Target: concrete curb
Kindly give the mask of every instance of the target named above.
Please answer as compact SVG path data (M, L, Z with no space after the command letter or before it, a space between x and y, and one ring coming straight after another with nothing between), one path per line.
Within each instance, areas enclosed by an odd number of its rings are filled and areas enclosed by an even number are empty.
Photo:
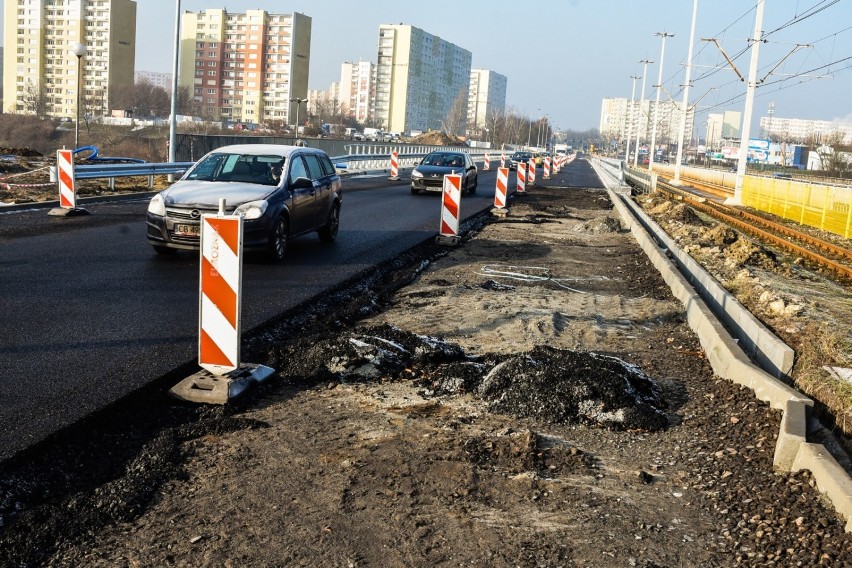
M648 218L640 221L640 215L644 215L634 203L612 190L614 183L608 173L597 168L592 160L592 165L604 184L617 211L653 264L658 269L675 296L684 304L690 327L695 331L713 369L718 376L751 388L759 399L770 403L770 407L784 411L772 463L777 470L794 472L806 469L813 474L818 489L829 499L836 510L846 521L845 531L852 532L852 480L824 446L806 442L808 408L813 406L812 400L753 364L690 283L696 281L700 275L689 273L685 277L668 255L684 254L673 244L665 249L660 248L662 229ZM732 297L724 300L723 305L731 305ZM705 271L695 263L700 273ZM686 270L685 265L681 265L680 270Z

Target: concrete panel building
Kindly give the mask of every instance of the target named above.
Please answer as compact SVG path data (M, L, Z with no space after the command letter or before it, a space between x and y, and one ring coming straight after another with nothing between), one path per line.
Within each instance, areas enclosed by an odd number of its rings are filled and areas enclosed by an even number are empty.
M626 98L603 98L599 128L601 134L615 140L626 140L629 131L631 139L634 143L638 132L641 142L650 142L654 124L656 101L652 100L643 100L641 107L638 99L632 101ZM679 135L681 119L683 115L683 103L661 102L659 108L657 130L657 142L661 144L676 143ZM687 112L684 138L687 143L692 139L694 126L694 106L689 106Z
M809 141L824 142L831 137L841 138L842 144L852 144L852 124L833 121L790 118L781 118L770 116L760 118L760 125L762 136L777 138L783 141L790 141L803 143Z
M440 129L449 122L447 118L458 118L457 123L448 128L463 132L465 126L472 56L471 52L413 26L382 24L379 30L378 54L376 72L375 121L388 131L402 132L417 130Z
M172 77L172 73L168 72L136 71L135 76L135 82L138 83L145 81L156 87L162 88L171 93L173 80Z
M473 69L470 75L467 122L469 130L482 131L486 126L486 119L495 112L503 113L505 109L507 82L506 76L489 70L481 69Z
M722 113L712 113L708 114L707 124L706 141L707 146L711 148L718 148L723 140L738 140L740 137L741 112L737 111L725 111Z
M225 121L261 124L274 121L292 124L295 119L297 103L290 99L307 99L311 36L311 18L300 13L274 14L261 10L249 10L244 13L231 13L224 9L210 9L200 12L186 12L182 15L181 34L181 56L179 68L179 84L190 89L203 117ZM301 112L306 110L303 102Z
M77 110L77 93L80 88L80 113L95 117L109 114L112 96L117 88L134 84L137 3L133 0L112 0L108 2L92 0L66 0L62 2L42 0L4 0L3 110L59 117L75 117ZM78 60L72 49L79 43L86 47L85 55L79 60L80 77L78 82Z
M345 62L341 65L340 98L344 113L359 122L369 124L374 120L375 111L376 75L376 65L370 62Z

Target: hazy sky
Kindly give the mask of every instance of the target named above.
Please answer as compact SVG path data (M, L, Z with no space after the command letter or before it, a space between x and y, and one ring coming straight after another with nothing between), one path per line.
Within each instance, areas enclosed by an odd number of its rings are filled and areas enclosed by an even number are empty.
M681 102L693 4L691 0L555 0L551 2L527 2L495 0L433 0L429 2L364 0L180 0L183 12L223 7L235 13L254 7L277 13L300 12L313 18L309 89L324 89L339 79L341 62L363 60L376 61L378 26L383 23L408 23L471 51L473 67L490 69L508 76L507 105L532 119L546 114L557 127L581 130L598 127L603 97L631 97L631 75L642 75L642 58L654 61L647 69L646 98L655 98L662 40L655 31L676 34L666 40L661 100L668 99L666 92ZM753 122L766 115L769 103L775 102L775 117L852 121L852 0L772 0L765 3L763 29L770 34L761 46L758 79L766 78L756 94ZM732 69L715 69L726 62L717 46L699 39L715 37L744 77L748 76L750 52L745 50L753 33L756 0L699 0L690 102L699 100L696 127L700 133L708 111L743 110L745 87ZM172 71L175 0L138 0L136 70ZM797 50L778 65L798 44L811 44ZM637 80L635 97L639 99L642 81Z

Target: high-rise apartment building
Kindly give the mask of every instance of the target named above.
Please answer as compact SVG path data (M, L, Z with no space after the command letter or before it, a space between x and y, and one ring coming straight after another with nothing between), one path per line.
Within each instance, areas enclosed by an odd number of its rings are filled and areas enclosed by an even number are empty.
M374 107L376 79L376 65L370 62L344 62L341 67L340 96L344 113L362 123L371 123L374 119Z
M777 138L783 141L804 143L809 141L818 142L824 142L831 137L838 137L841 143L846 144L852 143L852 124L835 121L815 120L788 118L780 118L772 116L760 117L760 126L762 134L767 137Z
M445 128L462 133L466 125L468 93L472 57L471 52L410 25L398 25L382 24L379 30L378 54L376 71L375 121L387 130L397 132Z
M649 142L653 132L656 102L652 100L643 100L640 109L640 101L623 98L605 98L602 102L602 107L599 128L602 135L618 140L626 140L629 133L633 144L636 141L637 132L642 143ZM680 124L683 114L682 103L661 102L657 116L657 142L661 144L676 143L680 130ZM687 145L692 138L694 126L694 106L688 106L684 138Z
M138 83L145 81L156 87L162 88L168 92L171 92L173 85L172 73L168 72L136 71L135 74L135 82Z
M301 113L307 112L303 101L307 99L311 36L311 18L300 13L272 14L262 10L249 10L244 13L230 13L223 9L208 9L200 12L185 12L182 16L179 85L190 88L202 116L228 121L260 124L268 122L294 123L297 104L302 104Z
M133 84L134 78L136 31L136 0L4 0L3 110L60 117L75 117L79 88L80 112L97 116L108 114L115 89ZM79 43L86 47L85 54L78 60L73 50Z
M507 82L506 76L489 70L481 69L473 69L470 74L468 106L467 123L469 129L480 130L486 128L486 118L495 112L503 113L505 109Z

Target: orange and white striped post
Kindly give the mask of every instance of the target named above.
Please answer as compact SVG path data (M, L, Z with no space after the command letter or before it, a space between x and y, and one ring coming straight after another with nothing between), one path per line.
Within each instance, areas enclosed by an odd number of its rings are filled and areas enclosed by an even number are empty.
M551 157L545 157L543 163L543 179L548 180L550 179L551 161Z
M525 193L526 179L526 162L519 162L517 166L517 174L516 191L521 194Z
M56 176L58 185L59 199L59 207L51 209L48 214L55 216L70 216L89 213L86 209L78 208L76 204L76 194L73 150L61 149L57 150L56 171Z
M199 277L199 329L198 362L203 371L186 379L171 389L170 393L178 398L191 401L223 404L239 395L253 382L260 382L273 374L275 370L262 365L240 364L241 330L240 326L243 253L243 217L239 215L225 215L225 200L221 198L219 214L201 215Z
M241 216L203 215L201 219L201 238L199 316L199 338L198 361L201 367L216 375L223 375L239 367L242 263L242 236L243 220Z
M490 170L490 157L489 153L485 153L484 155L484 159L483 170Z
M502 167L498 169L498 174L496 184L494 207L496 208L505 209L507 201L508 173L508 168Z
M534 186L536 181L536 166L534 160L530 160L529 164L528 175L527 180L530 186Z
M459 234L460 203L461 201L461 184L462 176L457 174L444 175L443 184L442 207L439 235L435 241L439 244L458 244L460 239Z
M505 152L501 152L500 165L501 168L505 167L506 157Z
M399 161L398 151L393 151L391 154L391 176L387 179L394 181L400 180L399 179L398 175Z

